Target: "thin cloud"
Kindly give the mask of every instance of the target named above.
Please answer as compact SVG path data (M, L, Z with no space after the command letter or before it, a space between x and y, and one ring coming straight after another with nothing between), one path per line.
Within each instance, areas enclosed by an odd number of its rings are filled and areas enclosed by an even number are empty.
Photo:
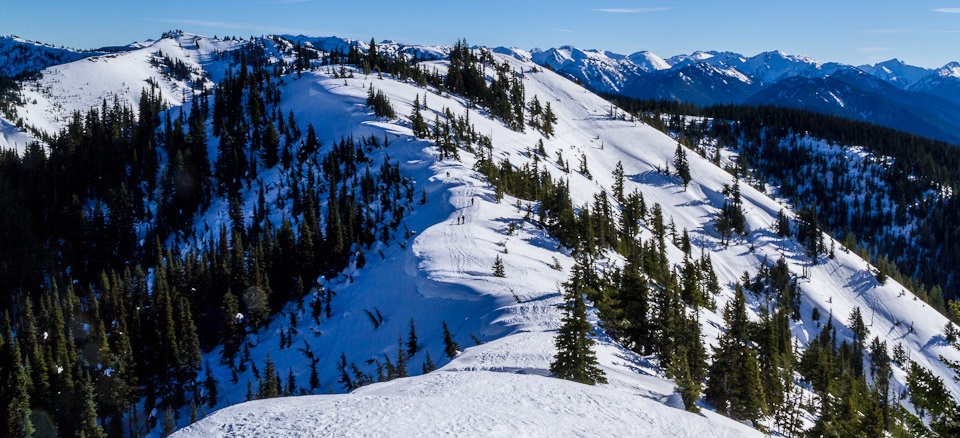
M551 28L550 30L557 32L568 33L574 33L574 31L573 30L557 28Z
M651 7L647 8L606 8L592 9L597 12L614 13L623 14L627 13L631 14L642 13L658 12L668 10L673 8L667 7Z
M960 14L960 8L935 8L937 9L933 9L933 11L943 13L951 13Z

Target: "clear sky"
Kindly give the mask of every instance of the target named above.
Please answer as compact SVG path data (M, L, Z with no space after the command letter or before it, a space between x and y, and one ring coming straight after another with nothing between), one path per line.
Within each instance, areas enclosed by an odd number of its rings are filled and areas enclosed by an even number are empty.
M493 0L479 1L463 0L381 1L355 0L83 0L5 0L0 8L0 33L76 48L92 48L157 38L164 30L177 29L199 34L244 36L283 33L347 37L366 41L373 37L415 44L452 44L458 38L466 38L470 44L546 48L567 45L608 50L625 54L645 49L664 57L701 50L734 51L748 56L774 49L792 54L807 55L823 62L834 61L856 65L896 58L925 67L939 67L951 61L960 61L960 0L682 0L678 1L584 0Z

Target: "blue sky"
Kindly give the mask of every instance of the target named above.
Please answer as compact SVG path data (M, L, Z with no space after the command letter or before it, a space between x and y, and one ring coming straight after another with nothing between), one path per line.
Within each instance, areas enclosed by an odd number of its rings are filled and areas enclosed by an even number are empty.
M701 50L727 50L749 55L775 49L794 54L807 55L822 61L836 61L851 64L873 63L895 57L917 66L938 67L950 61L960 61L960 0L789 0L785 1L735 0L626 1L520 0L331 1L327 0L171 0L147 2L124 0L50 1L7 1L0 16L0 33L76 48L92 48L158 37L164 30L179 29L199 34L248 36L270 33L300 33L312 35L332 35L368 40L372 37L421 44L450 44L462 36L471 44L546 48L569 44L584 48L598 48L626 54L646 49L664 57Z

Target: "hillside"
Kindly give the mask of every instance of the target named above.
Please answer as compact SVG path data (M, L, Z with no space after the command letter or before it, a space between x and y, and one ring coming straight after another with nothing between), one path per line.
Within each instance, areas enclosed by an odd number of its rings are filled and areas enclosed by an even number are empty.
M96 251L73 253L89 241L58 243L53 266L66 265L83 298L75 307L92 325L69 319L79 332L104 334L76 341L80 351L107 351L77 359L77 381L110 387L122 366L136 371L145 395L102 416L103 426L156 434L217 409L177 436L320 435L641 434L683 436L741 436L756 433L700 399L702 415L686 412L675 387L682 372L665 365L665 339L680 336L661 327L653 353L624 342L618 321L603 320L617 304L602 293L593 294L590 314L600 365L610 382L592 387L549 377L565 287L583 253L596 249L589 269L612 276L629 268L631 255L618 253L604 222L603 205L627 225L619 247L661 247L664 269L646 268L653 317L667 314L660 297L671 295L692 260L710 260L695 288L705 300L671 304L682 321L695 321L709 350L717 353L730 330L722 309L745 295L748 319L763 328L774 306L769 292L738 293L743 277L756 278L782 258L797 299L796 318L784 319L787 338L801 353L818 344L821 328L834 327L833 347L874 340L902 348L906 357L890 361L890 421L898 426L915 410L901 395L910 384L910 363L931 371L954 401L960 396L960 385L942 358L960 361L960 354L943 335L949 320L891 279L881 284L866 261L814 228L833 256L811 258L801 241L774 232L781 209L794 229L805 227L772 187L739 185L724 168L738 157L719 149L721 167L687 149L690 184L664 168L674 167L678 140L632 118L588 90L536 64L517 51L470 51L461 46L428 50L445 58L418 62L416 71L397 59L413 52L385 42L383 52L341 52L344 64L313 48L333 40L264 38L250 42L216 41L189 35L171 35L136 51L64 64L44 73L48 91L18 112L26 123L49 133L67 127L66 112L101 105L100 96L116 93L145 120L156 118L157 152L130 139L135 147L159 156L154 178L133 179L136 172L104 172L107 181L89 180L83 171L54 176L54 183L83 187L79 221ZM144 206L127 224L139 272L101 276L100 256L115 270L132 263L99 253L97 227L124 211L112 189L122 182ZM528 127L531 109L516 124L515 107L496 99L468 96L474 67L481 69L483 81L525 107L534 99L548 107L557 120ZM66 137L51 144L51 163L101 163L103 154L86 154ZM735 185L745 224L741 236L717 232L718 211L726 209ZM160 51L189 66L190 76L172 79L149 61ZM52 317L18 332L29 364L43 348L26 336L43 334ZM627 203L616 195L620 171L624 194L637 193L650 209L630 224ZM790 372L786 390L816 400L828 399L807 379ZM570 208L510 195L548 189L567 195ZM819 425L816 411L782 403L804 429ZM871 357L863 350L842 360L859 363L864 386L877 383L862 369ZM119 166L140 167L141 150L111 158ZM772 414L756 417L758 427L781 431L784 425ZM536 188L511 185L531 169L538 174ZM145 103L134 86L149 79L157 83ZM850 327L856 308L863 317L865 335ZM453 58L476 52L483 62L457 64ZM463 86L449 80L453 65L467 76ZM717 292L701 286L709 272L716 274ZM50 201L74 214L70 198ZM132 361L113 360L133 344ZM309 396L243 402L283 394ZM494 275L495 260L502 260L504 276ZM123 345L128 318L133 342ZM416 113L426 121L426 133L417 128ZM98 391L96 397L106 408L109 395ZM443 338L447 328L459 351ZM688 250L678 237L689 232Z
M384 315L403 314L389 322L381 340L368 347L346 344L340 334L308 341L315 351L355 351L358 358L397 354L394 337L405 332L409 313L419 326L436 327L441 322L421 313L427 309L436 316L465 321L456 331L462 345L471 333L486 343L513 332L489 345L472 347L443 370L500 370L545 375L551 356L551 332L559 322L559 315L549 308L559 303L556 287L568 274L549 270L545 262L556 256L565 267L573 263L570 257L536 235L505 236L505 224L523 220L510 197L493 204L491 188L469 170L469 158L464 164L442 161L432 165L429 172L415 181L433 181L425 190L440 200L443 213L417 212L411 253L392 263L406 267L405 276L416 265L415 292L404 293L403 275L384 273L376 263L350 274L355 283L345 286L330 284L339 293L334 306L346 295L364 297L361 305L347 305L352 316L380 301L370 295L385 288L382 281L389 279L392 297L415 295L444 298L449 303L463 302L467 309L436 312L437 305L412 303L412 298L401 298L404 310L379 307ZM691 173L697 176L689 190L684 193L677 183L654 172L662 163L671 161L676 142L647 126L608 117L609 104L549 72L530 73L531 66L511 58L501 59L524 69L527 92L553 104L559 120L556 137L545 139L537 132L519 134L474 113L470 116L480 132L491 132L497 156L510 158L513 165L524 166L526 148L543 138L548 156L585 154L593 181L576 173L568 174L575 205L588 202L604 187L612 187L613 163L622 162L628 179L626 190L639 189L650 203L657 202L679 228L693 231L693 241L706 243L722 284L734 284L745 271L753 274L763 260L774 260L782 253L790 255L791 270L799 274L807 261L800 245L759 232L774 223L781 205L750 188L743 191L750 229L758 230L736 245L724 249L717 243L711 220L720 203L721 184L732 182L731 176L704 160L693 159ZM810 341L820 325L806 318L815 307L843 322L854 308L871 309L871 335L902 344L920 356L913 359L949 377L936 355L957 355L949 346L935 341L947 320L925 305L891 306L882 303L906 301L895 282L880 286L857 256L838 253L837 258L813 269L809 280L801 282L803 321L791 329L802 344ZM332 104L325 102L350 96L357 106L371 77L360 76L344 82L322 75L306 75L293 86L297 106L312 114L311 107L350 107L348 103ZM425 91L411 85L374 80L374 84L390 98L400 114L408 113L414 96ZM335 137L349 131L349 125L364 126L360 120L351 123L322 110L323 117L304 116ZM501 241L510 252L503 255L508 278L496 280L489 272ZM702 311L707 341L712 343L723 323L718 313ZM454 114L466 113L461 102L429 93L430 108L450 108ZM370 121L357 134L374 127L409 139L407 126ZM622 373L623 351L601 353L606 368ZM347 333L370 330L369 321L357 314ZM421 167L434 161L427 157L405 158L401 149L390 154ZM321 366L321 382L335 380L336 367L330 363ZM643 391L652 391L656 399L667 396L673 387L659 383L659 392L646 383ZM279 364L296 360L297 352L286 353L289 359L279 359L276 350L267 346ZM321 333L344 330L339 320L335 328L318 327ZM467 225L453 226L459 213L467 217ZM671 251L671 263L681 263L678 248ZM731 297L731 288L718 297L720 305ZM230 424L236 417L225 415L216 424ZM564 175L556 166L546 166L553 174ZM251 410L236 410L237 414L249 418ZM408 148L419 151L421 143L413 143ZM440 350L437 338L429 350ZM467 206L470 198L476 199L477 207ZM908 333L907 321L913 322L913 333ZM513 292L524 302L517 305Z

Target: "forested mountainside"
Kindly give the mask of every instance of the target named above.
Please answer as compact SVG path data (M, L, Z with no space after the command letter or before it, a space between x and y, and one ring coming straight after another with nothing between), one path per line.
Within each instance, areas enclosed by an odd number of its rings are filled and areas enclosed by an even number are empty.
M802 434L952 434L957 426L956 327L948 318L904 288L920 289L885 265L877 272L809 208L797 213L768 196L761 159L734 166L746 156L690 140L679 141L657 130L662 116L645 122L513 51L470 48L464 41L443 49L349 42L322 50L305 38L212 39L173 31L159 40L115 53L50 67L38 78L15 81L18 96L4 117L36 142L0 157L0 215L3 306L0 407L8 435L119 436L165 435L200 420L183 435L312 434L499 431L540 434L592 430L694 436L734 436L769 431L792 437ZM816 133L797 138L795 149L820 149L861 157L861 175L881 175L889 156L832 146ZM405 412L391 430L381 420L386 399L438 407ZM531 403L553 407L557 421L532 421ZM299 395L306 399L261 401L220 409L248 400ZM936 197L953 199L952 186L941 181ZM876 177L878 201L892 203ZM469 408L472 395L492 410ZM320 415L344 407L353 415Z
M957 268L960 263L959 218L956 194L960 181L960 160L953 145L873 125L806 111L774 107L730 106L700 107L664 102L614 99L623 107L647 116L663 129L720 164L719 148L729 150L736 158L727 168L754 184L775 187L778 195L789 200L799 210L816 215L820 226L852 248L861 248L865 257L874 261L883 276L892 275L943 312L947 312L946 301L958 299Z

